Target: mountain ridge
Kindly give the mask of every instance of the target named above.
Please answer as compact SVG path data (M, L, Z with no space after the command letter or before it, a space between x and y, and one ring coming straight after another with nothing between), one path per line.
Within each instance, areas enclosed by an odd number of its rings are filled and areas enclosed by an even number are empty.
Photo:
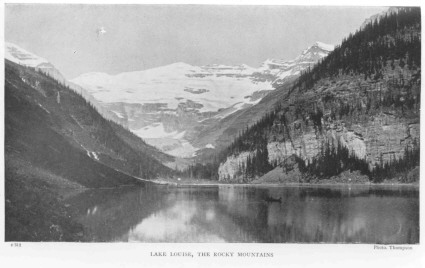
M5 237L6 241L85 241L90 239L83 234L88 231L71 216L76 211L67 203L66 198L90 189L120 188L126 186L144 187L149 182L143 181L162 177L172 176L174 172L161 163L175 161L147 144L121 126L103 118L89 102L65 85L39 69L23 66L5 59L5 182L5 224L7 232Z
M219 124L221 120L240 110L244 110L260 102L262 98L281 84L292 77L299 75L301 70L308 68L328 53L334 47L317 41L293 60L266 60L260 67L256 68L243 64L232 66L221 64L213 64L201 66L194 66L183 62L179 62L146 70L129 72L113 75L102 73L95 73L83 74L71 81L88 90L89 94L104 107L113 112L111 119L127 127L149 143L170 154L188 157L194 157L197 151L207 146L216 147L216 140L208 140L204 142L197 141L197 133L206 128L206 124ZM160 130L156 139L150 136L156 129Z
M11 103L14 97L39 109L35 114L40 116L25 120L32 124L37 120L39 126L44 126L46 130L51 129L59 135L57 139L63 139L91 158L106 165L125 171L139 177L144 177L134 172L126 157L147 157L153 167L159 165L158 160L150 159L146 152L153 155L155 150L148 145L143 145L143 141L139 138L132 137L130 133L123 128L116 126L116 124L101 117L93 106L82 97L65 85L61 84L56 80L41 72L6 61L6 88L8 103ZM15 113L10 106L6 106L6 122L16 122L12 120ZM7 142L18 142L19 137L7 135ZM30 144L26 148L30 150L38 150ZM22 132L29 134L32 130L28 129ZM22 124L18 124L15 128L22 128ZM133 149L129 148L131 142ZM156 158L161 158L160 153ZM10 90L15 87L15 91Z
M291 181L286 172L294 170L300 182L320 181L347 171L359 171L371 181L376 182L393 179L399 182L413 182L420 178L409 174L416 171L419 164L419 124L421 56L420 8L401 8L382 18L376 23L369 23L354 34L350 35L325 58L312 68L304 72L293 83L281 89L287 91L274 108L252 126L243 131L219 157L219 162L217 178L222 181L237 182L263 181L263 175L275 182L286 182ZM273 175L266 175L273 170Z

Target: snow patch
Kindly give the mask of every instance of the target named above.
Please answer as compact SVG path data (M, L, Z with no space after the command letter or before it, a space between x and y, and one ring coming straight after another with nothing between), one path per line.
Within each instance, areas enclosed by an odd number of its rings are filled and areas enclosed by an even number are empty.
M329 51L333 51L335 47L334 45L328 44L322 42L316 41L317 42L313 45L317 46L322 49L331 52Z
M36 67L41 64L45 63L49 63L47 60L32 53L14 44L9 42L5 42L5 58L9 60L18 64L30 67Z
M46 113L50 114L50 110L49 112L44 106L37 102L38 106L42 108Z
M124 102L129 103L166 103L168 109L177 109L181 99L189 100L201 104L202 108L196 108L200 112L216 112L220 109L225 109L237 103L248 103L244 96L251 95L257 91L274 90L273 81L282 80L289 76L296 75L302 70L313 64L319 59L327 55L328 51L332 50L334 46L318 42L316 44L304 51L303 55L294 60L289 61L268 59L257 69L244 64L233 66L215 64L203 66L194 66L181 62L142 71L128 72L115 75L110 75L103 73L90 73L79 76L71 81L85 88L99 101L106 103ZM193 94L192 89L202 89L202 94Z
M92 155L94 159L99 161L99 158L96 152L91 152Z
M169 151L167 151L165 152L173 156L187 158L196 156L196 151L199 149L195 147L187 141L185 140L181 140L181 146Z
M116 115L118 115L116 116L122 119L125 118L122 113L116 111L111 111Z
M99 161L99 158L96 152L90 151L86 149L86 152L89 157L98 161Z
M167 132L164 127L163 123L158 123L150 125L137 130L132 129L130 130L138 136L144 139L155 138L164 138L181 139L185 136L185 131L181 132L175 131L171 132Z

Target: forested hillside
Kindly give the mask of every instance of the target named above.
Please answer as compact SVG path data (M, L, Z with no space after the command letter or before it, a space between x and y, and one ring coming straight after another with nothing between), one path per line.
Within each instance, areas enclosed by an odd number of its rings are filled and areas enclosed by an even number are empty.
M299 79L285 89L288 93L278 102L273 110L251 127L242 132L232 145L218 155L213 162L205 167L199 165L188 170L190 175L204 173L223 181L242 182L259 181L263 175L274 182L285 182L296 174L297 180L307 181L325 179L345 171L360 172L372 181L377 182L395 177L401 182L410 182L417 179L419 160L419 123L421 72L421 20L420 7L401 8L378 18L342 41L331 53L312 68L302 73Z
M7 240L77 240L82 229L67 219L71 210L64 206L64 197L87 188L106 188L142 184L135 176L147 180L170 175L174 173L160 161L171 161L170 157L158 151L124 128L103 118L89 102L67 87L47 75L30 68L6 61L5 72L5 151L6 225L6 229L14 228L7 234L14 234L14 237L6 237ZM26 231L36 225L39 233ZM70 230L59 229L58 225ZM70 237L61 237L66 233Z
M25 152L22 157L29 157L34 149L38 159L48 167L48 161L43 160L44 155L35 150L55 147L54 138L50 139L46 133L51 131L52 135L64 140L59 146L68 146L98 163L102 163L136 176L147 179L152 179L159 175L170 173L169 169L165 167L156 159L148 154L154 154L157 158L166 157L152 147L146 144L139 138L114 123L103 118L90 103L73 91L48 76L30 69L8 62L6 62L6 149L22 148L18 152ZM28 140L27 146L22 146L24 140ZM62 154L65 151L59 150Z

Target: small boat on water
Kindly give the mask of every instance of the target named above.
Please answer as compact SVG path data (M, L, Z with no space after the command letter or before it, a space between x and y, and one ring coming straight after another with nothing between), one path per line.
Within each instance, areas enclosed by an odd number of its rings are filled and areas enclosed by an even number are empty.
M277 202L281 203L282 201L282 197L278 198L274 198L269 196L268 195L265 199L266 202Z

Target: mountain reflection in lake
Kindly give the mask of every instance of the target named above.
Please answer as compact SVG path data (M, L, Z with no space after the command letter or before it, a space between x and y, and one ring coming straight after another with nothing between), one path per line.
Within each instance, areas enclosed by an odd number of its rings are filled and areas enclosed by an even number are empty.
M92 241L168 242L261 242L284 243L398 243L419 243L419 193L417 188L402 186L393 187L375 186L311 187L243 187L239 186L185 187L157 186L148 184L139 188L124 188L109 190L89 190L67 201L81 212L78 219L92 235ZM282 198L282 202L265 202L266 197Z

